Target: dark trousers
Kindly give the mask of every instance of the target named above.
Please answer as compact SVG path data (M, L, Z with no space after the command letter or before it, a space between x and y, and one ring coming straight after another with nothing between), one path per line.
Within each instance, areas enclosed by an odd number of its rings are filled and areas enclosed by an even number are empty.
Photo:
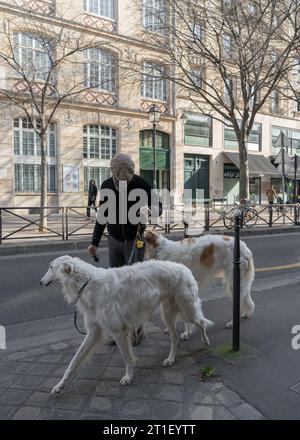
M109 235L108 238L109 263L109 267L121 267L128 264L134 246L135 240L132 240L128 242L121 242L117 240L113 237ZM133 260L131 264L134 262Z
M96 206L95 201L96 200L90 200L89 198L88 202L88 206L94 206L94 207ZM87 217L90 217L90 208L87 208ZM95 208L94 209L97 213L97 208Z

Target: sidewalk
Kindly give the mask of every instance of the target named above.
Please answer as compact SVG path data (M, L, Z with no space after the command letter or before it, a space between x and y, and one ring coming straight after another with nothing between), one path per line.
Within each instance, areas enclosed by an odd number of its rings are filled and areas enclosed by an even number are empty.
M65 241L51 237L51 238L38 241L32 240L25 240L16 242L15 240L9 241L4 241L0 246L0 257L11 255L61 251L86 249L90 242L92 237L82 237ZM293 233L300 233L300 226L291 225L289 226L258 227L243 229L240 232L241 237ZM175 240L183 239L184 229L177 229L168 234L165 237ZM207 234L221 234L233 236L235 231L223 228L216 230L212 230L203 233ZM107 247L107 240L104 236L100 243L99 247ZM156 231L160 233L164 233L161 229Z
M236 393L225 387L220 378L210 382L200 382L200 368L210 363L208 353L199 349L199 339L195 338L187 343L180 341L176 365L166 369L160 365L169 351L169 338L163 331L163 326L158 316L147 327L147 334L134 352L139 358L133 383L125 388L118 383L124 372L123 362L116 346L104 345L99 353L94 354L90 361L82 367L69 388L56 397L49 396L49 392L61 377L83 338L74 328L72 315L65 316L15 325L7 328L8 350L0 352L0 419L100 419L113 420L120 419L177 420L215 420L264 419L263 415L245 401Z

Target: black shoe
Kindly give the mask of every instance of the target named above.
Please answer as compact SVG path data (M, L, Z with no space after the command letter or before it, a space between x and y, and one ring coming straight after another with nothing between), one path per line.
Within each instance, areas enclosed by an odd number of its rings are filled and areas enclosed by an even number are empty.
M136 329L133 333L131 337L132 344L133 346L137 346L140 342L142 340L143 334L143 327L142 325Z

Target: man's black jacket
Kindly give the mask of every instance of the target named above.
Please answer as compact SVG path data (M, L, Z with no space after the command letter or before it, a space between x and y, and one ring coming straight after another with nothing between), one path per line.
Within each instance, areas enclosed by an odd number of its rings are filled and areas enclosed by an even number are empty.
M117 224L110 224L107 222L103 224L99 224L96 220L92 238L92 245L98 246L103 234L106 224L109 235L121 242L130 241L134 239L137 233L138 225L134 225L127 221L127 224L119 224L119 192L116 188L112 177L111 177L102 183L100 191L100 198L101 196L101 189L109 189L115 192L116 200L116 218ZM151 187L144 179L139 176L134 174L127 187L127 197L129 192L135 189L143 189L148 194L148 206L151 210ZM131 207L139 200L130 201L127 199L127 215ZM153 216L160 216L162 212L162 206L159 201L159 208L157 213L152 213ZM99 206L108 201L108 196L103 199L105 200L101 200Z

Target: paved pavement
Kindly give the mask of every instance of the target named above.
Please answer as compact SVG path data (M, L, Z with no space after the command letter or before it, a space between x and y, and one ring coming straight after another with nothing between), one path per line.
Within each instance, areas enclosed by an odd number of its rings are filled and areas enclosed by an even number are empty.
M200 382L200 369L209 363L210 359L206 351L201 351L199 344L200 338L195 338L187 349L184 342L180 343L176 364L166 370L161 365L169 349L168 336L163 333L161 319L155 316L154 322L147 326L147 335L135 352L139 359L135 372L134 383L124 388L118 383L124 372L123 362L117 348L106 344L79 372L69 388L57 397L50 396L49 392L58 381L83 338L73 329L72 316L68 315L63 317L37 321L20 325L11 332L8 327L8 333L14 333L15 339L9 344L11 349L0 353L0 419L44 419L116 420L120 419L173 420L216 420L261 419L265 417L237 393L225 386L220 378L212 382Z

